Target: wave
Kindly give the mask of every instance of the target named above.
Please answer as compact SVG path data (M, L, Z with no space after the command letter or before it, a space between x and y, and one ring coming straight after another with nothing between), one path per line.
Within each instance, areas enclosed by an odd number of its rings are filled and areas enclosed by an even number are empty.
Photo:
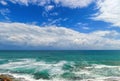
M8 74L13 75L13 76L18 78L20 77L24 78L29 81L114 81L112 80L120 81L120 77L119 79L120 73L120 66L114 66L98 64L92 64L88 65L84 60L83 65L79 62L70 61L66 61L52 62L47 62L42 60L30 59L12 59L5 62L3 64L0 64L0 73L3 74ZM1 59L0 62L3 61ZM4 60L5 61L5 58Z

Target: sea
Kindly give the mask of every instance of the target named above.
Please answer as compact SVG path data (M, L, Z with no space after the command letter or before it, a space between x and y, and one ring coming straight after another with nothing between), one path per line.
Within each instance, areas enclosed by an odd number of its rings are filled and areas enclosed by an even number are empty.
M120 51L118 50L69 50L59 51L55 50L49 51L51 50L37 51L18 51L12 50L14 51L0 51L0 74L8 74L18 78L23 78L28 81L120 81Z

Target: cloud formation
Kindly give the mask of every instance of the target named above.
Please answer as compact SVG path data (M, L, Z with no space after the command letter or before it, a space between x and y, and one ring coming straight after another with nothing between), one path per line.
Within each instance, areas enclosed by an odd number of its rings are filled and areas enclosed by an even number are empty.
M48 5L52 2L58 5L65 6L63 7L75 8L79 8L86 7L95 0L7 0L9 1L2 0L1 3L2 4L7 4L7 2L10 2L14 4L24 5L27 6L31 4L34 5L43 6L47 4L48 4Z
M49 6L45 6L45 10L47 11L51 11L54 7L53 5L47 5Z
M108 0L98 0L97 4L98 12L96 13L94 18L92 19L97 20L101 20L102 21L111 23L115 26L116 26L120 27L120 0L110 0L112 1Z
M0 3L0 4L4 5L8 5L6 4L8 3L3 0L1 0Z
M9 17L8 19L7 14L11 13L9 12L11 11L7 8L3 9L0 9L0 15L2 15L5 19L9 20Z
M86 7L95 0L54 0L54 2L58 4L58 3L62 4L62 6L73 8L79 8Z
M82 33L75 31L74 30L62 27L57 27L53 26L49 27L41 27L33 25L30 25L22 23L8 23L0 22L0 49L5 49L4 45L5 46L11 46L11 49L13 45L14 46L26 47L26 49L32 48L45 49L77 49L75 50L84 49L120 49L120 38L119 40L120 33L119 33L115 31L96 31L89 33ZM2 46L3 44L3 48Z

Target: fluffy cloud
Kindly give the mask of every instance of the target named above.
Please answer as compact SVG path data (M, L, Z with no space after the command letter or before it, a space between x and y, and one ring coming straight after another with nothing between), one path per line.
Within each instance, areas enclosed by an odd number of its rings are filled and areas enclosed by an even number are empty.
M87 33L82 33L75 31L74 30L62 27L41 27L33 25L31 25L20 23L7 23L1 22L0 25L0 49L4 49L5 47L3 46L11 46L12 49L12 46L17 46L26 47L26 49L30 48L47 49L120 49L120 38L115 38L118 37L119 37L119 33L115 31L99 31L93 32L86 34Z
M7 1L3 0L2 3L4 2L3 1L5 2L4 3L7 3L8 1L13 3L16 4L24 5L28 6L30 4L34 5L43 6L47 4L50 4L52 2L56 4L59 4L65 7L74 8L79 8L88 6L88 5L94 1L95 0L9 0L6 2Z
M86 7L95 0L53 0L56 2L54 3L58 3L62 4L62 6L73 8L79 8Z
M28 6L30 4L35 5L42 6L46 4L49 4L50 2L50 0L10 0L6 2L13 2L11 3L16 4Z
M99 20L111 23L115 26L116 26L120 27L120 0L110 0L112 1L108 0L99 0L97 3L98 11L95 15L95 19L94 17L95 20Z

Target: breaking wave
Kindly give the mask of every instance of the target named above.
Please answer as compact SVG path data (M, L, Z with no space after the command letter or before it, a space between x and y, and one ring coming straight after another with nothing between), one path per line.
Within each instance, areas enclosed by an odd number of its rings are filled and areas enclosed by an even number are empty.
M65 60L56 62L58 61L47 62L42 60L32 59L13 59L9 60L5 59L0 59L0 73L3 74L8 74L13 75L13 76L18 78L20 77L24 78L29 81L112 81L110 80L120 81L120 77L119 79L120 73L120 66L114 66L99 64L88 64L87 62L83 61L83 62L65 61Z

